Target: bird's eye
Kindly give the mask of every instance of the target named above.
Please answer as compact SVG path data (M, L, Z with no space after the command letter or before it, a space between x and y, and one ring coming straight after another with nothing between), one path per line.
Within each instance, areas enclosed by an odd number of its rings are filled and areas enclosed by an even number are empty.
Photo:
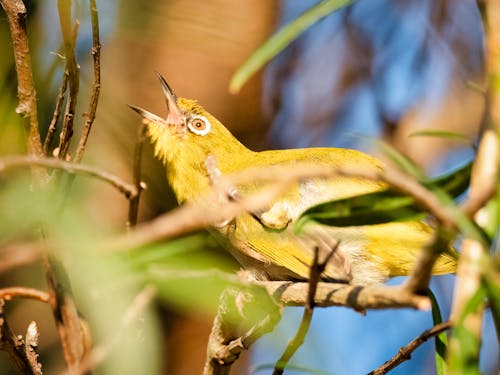
M205 117L201 116L197 116L192 119L188 124L188 128L195 134L203 136L207 134L211 130L211 126L209 122Z

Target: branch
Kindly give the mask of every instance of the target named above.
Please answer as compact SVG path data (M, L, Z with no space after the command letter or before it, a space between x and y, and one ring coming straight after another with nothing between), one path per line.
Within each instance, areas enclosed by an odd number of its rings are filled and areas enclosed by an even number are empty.
M67 88L67 75L63 74L61 85L59 89L58 97L57 98L55 107L51 121L49 125L47 134L45 138L43 147L43 151L46 156L49 156L50 148L57 126L61 113L62 108L64 101L65 95Z
M78 93L79 91L79 67L76 62L75 53L75 43L79 25L77 20L73 27L71 24L71 0L57 0L58 8L59 18L64 47L65 63L65 69L64 73L67 77L69 91L60 138L57 156L64 160L68 151L71 138L73 134L73 126Z
M370 372L368 375L383 375L393 369L400 364L406 361L411 359L411 355L418 347L431 338L441 333L442 332L451 328L451 323L447 321L438 324L431 328L425 331L407 345L399 349L398 353L395 356L378 368Z
M29 117L28 140L28 152L33 155L39 156L43 156L41 141L39 131L37 112L37 106L36 93L33 80L26 28L26 17L27 13L24 4L21 0L0 0L0 3L7 15L10 29L14 52L14 56L18 83L18 92L19 104L16 109L17 113L24 117Z
M13 297L22 297L35 299L45 303L49 302L50 298L48 293L46 292L31 288L23 287L9 287L5 288L0 288L0 299L9 300Z
M258 289L244 291L229 287L222 293L219 306L212 327L207 347L207 357L203 371L203 375L228 375L233 363L238 359L240 354L264 334L272 331L281 318L281 310L268 295L260 295ZM244 325L251 326L241 335L237 332ZM244 308L249 307L256 309L247 314ZM265 310L259 307L265 306Z
M198 201L186 204L137 227L125 236L119 237L111 241L105 246L107 250L125 250L137 247L160 240L172 238L198 230L229 221L238 215L245 212L257 212L271 203L294 183L313 178L325 178L339 176L364 178L375 181L381 181L402 192L415 198L418 203L433 215L447 227L453 227L457 225L453 210L445 206L429 191L415 180L403 173L393 169L384 170L380 169L344 168L336 168L306 164L291 167L279 166L273 166L257 168L250 168L236 174L225 177L221 184L227 180L233 186L256 181L268 181L272 183L249 195L240 197L236 200L221 200L219 187L215 186Z
M430 310L431 306L429 299L424 296L414 294L410 292L403 286L370 285L366 286L358 286L345 284L324 282L319 282L317 286L317 291L314 300L314 305L318 307L341 306L348 307L358 311L363 312L368 309L409 308L413 308L421 310ZM289 306L305 306L307 299L307 295L309 288L309 284L305 282L273 281L255 282L255 284L263 286L279 303Z
M7 352L18 374L23 375L41 375L41 366L36 361L32 363L33 356L27 354L25 344L23 343L22 336L17 336L13 333L8 325L4 315L4 301L0 298L0 350ZM33 344L31 333L30 335L30 344Z
M75 157L75 162L79 163L82 159L88 137L94 121L99 97L101 84L100 71L100 51L101 47L99 37L99 30L98 11L95 0L90 0L90 14L91 18L93 43L92 49L93 65L94 77L91 96L88 110L86 114L86 119L79 142Z
M20 168L34 166L42 166L62 170L70 174L79 174L84 175L98 179L107 183L114 187L128 199L134 197L137 193L135 186L126 182L119 177L97 168L73 163L54 158L42 158L30 156L8 156L0 158L0 173L10 170Z

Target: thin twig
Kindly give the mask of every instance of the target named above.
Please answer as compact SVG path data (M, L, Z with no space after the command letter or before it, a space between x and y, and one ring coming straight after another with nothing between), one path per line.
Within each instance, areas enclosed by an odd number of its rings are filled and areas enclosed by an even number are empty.
M22 336L16 336L11 330L4 315L4 306L5 302L0 298L0 350L5 351L9 356L18 374L23 375L38 375L40 374L38 366L33 367L26 353L25 346L22 339Z
M273 372L273 375L282 375L285 368L293 356L303 343L306 335L309 330L312 319L315 303L315 297L318 284L329 260L334 253L338 248L339 243L338 242L323 261L319 261L319 248L315 246L313 261L310 270L310 274L308 282L309 285L303 315L298 329L295 335L288 344L286 349L275 365Z
M38 300L45 303L49 302L50 298L47 292L32 288L24 287L8 287L0 289L0 299L6 300L10 300L14 297L19 297L30 298Z
M59 18L64 47L65 63L65 67L64 74L67 76L69 92L65 110L63 124L60 136L60 140L58 148L58 157L65 160L69 147L71 138L73 134L73 126L75 114L75 110L79 89L79 67L76 61L75 54L75 45L78 28L78 21L72 26L71 6L72 0L57 0L58 8Z
M156 295L156 288L150 285L146 285L143 289L134 299L123 315L120 326L116 331L116 335L101 344L94 347L83 359L77 368L66 371L61 375L77 375L87 373L96 367L106 359L114 348L119 344L123 337L123 333L127 327L137 319L144 311L148 305L152 302Z
M46 156L52 156L49 155L50 151L50 147L56 131L58 122L60 117L62 108L64 101L67 88L67 75L63 73L61 84L56 102L56 103L51 121L49 125L47 134L45 138L43 147L43 151Z
M84 175L98 179L107 183L114 187L128 199L134 197L137 193L135 186L126 182L117 176L95 167L87 166L70 162L68 162L54 158L42 158L30 156L8 156L0 158L0 173L3 173L9 170L32 166L42 166L62 170L70 174L77 174Z
M134 227L137 223L139 203L141 193L145 186L141 179L142 175L141 164L142 166L142 152L144 143L146 139L146 126L142 121L137 132L137 138L135 147L134 151L133 172L133 183L136 189L136 193L129 201L128 224L128 228Z
M14 57L18 82L18 92L19 104L16 109L17 113L24 117L29 117L28 138L28 152L33 155L42 156L43 154L38 124L36 91L34 86L26 27L26 17L27 13L24 4L21 0L0 0L0 2L7 15L10 29L14 52Z
M90 14L92 29L92 37L93 43L92 47L93 67L94 77L91 96L88 110L86 114L86 120L82 130L75 157L75 162L79 163L82 159L86 144L89 135L95 118L101 85L100 58L100 49L101 49L99 33L99 28L98 11L95 0L90 0Z
M451 328L451 323L447 321L438 324L431 328L425 331L421 334L415 339L405 346L400 348L397 354L388 361L378 368L370 372L368 375L381 375L385 374L396 367L403 362L411 359L411 354L420 346L431 338L441 333L442 332Z

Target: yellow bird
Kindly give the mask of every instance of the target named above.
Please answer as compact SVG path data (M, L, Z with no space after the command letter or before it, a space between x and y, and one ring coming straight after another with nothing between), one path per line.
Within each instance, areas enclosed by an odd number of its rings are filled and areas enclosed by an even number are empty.
M360 285L382 282L391 277L409 274L418 253L431 239L433 231L427 224L418 221L396 222L374 225L338 227L316 225L308 232L317 234L307 239L294 233L293 224L302 212L314 205L328 201L376 191L386 187L382 183L354 177L332 177L298 182L275 201L265 212L241 214L222 228L217 228L232 255L258 280L306 280L309 276L315 245L324 253L338 243L338 247L322 275L322 280L344 282ZM239 172L251 167L282 166L294 166L303 163L345 168L382 169L383 165L380 161L359 151L339 148L308 148L254 152L244 146L214 117L193 100L177 97L164 79L159 76L168 111L166 119L160 117L138 107L130 106L143 117L157 157L161 159L166 167L168 181L180 203L193 201L200 197L209 189L210 180L205 163L210 154L215 158L218 168L223 175ZM452 253L443 253L438 259L433 270L434 274L455 273L456 261ZM239 195L249 194L259 188L258 182L236 186Z

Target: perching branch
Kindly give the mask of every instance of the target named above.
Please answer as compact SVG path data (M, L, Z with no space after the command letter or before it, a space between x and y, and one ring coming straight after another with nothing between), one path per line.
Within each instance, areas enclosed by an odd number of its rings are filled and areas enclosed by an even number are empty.
M359 286L346 284L323 282L318 282L317 289L314 300L314 305L318 307L343 306L348 307L360 312L370 309L405 308L412 308L422 310L430 310L431 304L427 297L411 293L407 289L402 286L370 285L366 286ZM255 284L263 286L273 298L281 304L288 306L304 306L307 301L307 295L309 288L309 283L305 282L273 281L254 282Z
M420 346L431 338L441 333L442 332L451 328L451 323L447 321L438 324L431 328L425 331L407 345L399 349L398 353L395 356L378 368L370 372L368 375L383 375L387 373L403 362L411 359L411 354Z
M7 15L10 29L14 52L14 56L18 83L18 93L19 103L16 109L17 113L24 117L29 117L28 138L28 152L32 155L43 156L41 141L39 131L37 112L37 106L36 91L34 86L26 27L26 17L27 13L23 1L19 0L0 0L0 3Z

